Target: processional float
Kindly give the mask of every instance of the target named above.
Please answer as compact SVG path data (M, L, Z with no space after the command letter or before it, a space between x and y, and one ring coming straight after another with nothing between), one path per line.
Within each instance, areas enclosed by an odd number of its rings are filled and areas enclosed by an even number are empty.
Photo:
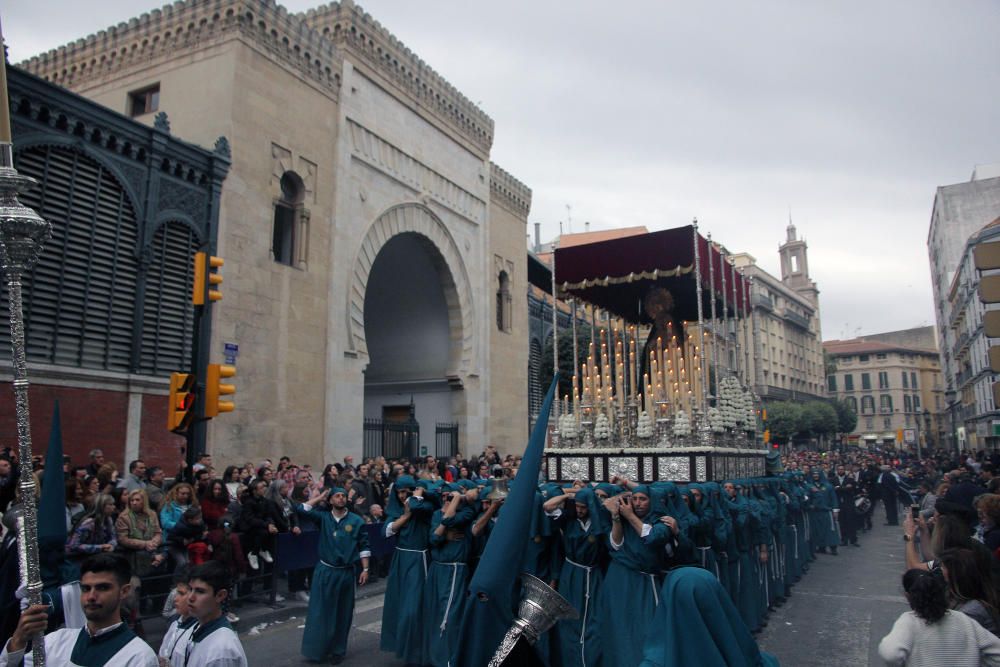
M553 413L545 473L550 481L610 481L615 475L638 481L697 482L764 475L766 449L760 436L760 401L752 390L751 354L757 347L757 331L752 318L752 281L735 268L721 247L699 234L697 220L690 226L557 249L553 253L552 297L571 303L573 370L570 392L557 401ZM558 365L558 322L553 309L554 365ZM589 340L578 341L577 322L589 323Z

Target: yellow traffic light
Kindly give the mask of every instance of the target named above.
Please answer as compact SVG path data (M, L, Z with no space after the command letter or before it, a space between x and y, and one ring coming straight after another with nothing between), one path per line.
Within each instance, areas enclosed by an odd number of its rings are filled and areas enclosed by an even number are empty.
M763 436L763 442L766 444L770 443L771 437L769 429L765 429Z
M217 288L224 280L218 270L224 265L224 261L221 257L210 256L204 252L197 252L194 259L194 278L192 296L192 303L197 306L205 304L206 293L210 301L221 300L223 295Z
M185 432L189 427L194 417L195 391L195 379L193 375L175 372L171 374L169 402L167 417L167 429L174 432Z
M223 412L232 412L235 407L235 402L227 400L220 400L221 397L235 394L236 389L235 385L221 382L223 379L235 376L237 367L231 365L209 364L207 368L206 381L204 414L206 418L212 418Z

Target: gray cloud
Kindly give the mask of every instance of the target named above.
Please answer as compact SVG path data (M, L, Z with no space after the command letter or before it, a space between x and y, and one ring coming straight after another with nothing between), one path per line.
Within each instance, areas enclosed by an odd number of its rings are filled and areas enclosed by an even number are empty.
M570 203L577 232L587 220L596 228L643 224L653 230L686 224L694 217L732 250L751 252L766 269L777 273L777 246L783 239L789 211L809 244L811 273L820 286L825 338L933 323L925 241L935 186L967 180L975 164L1000 161L1000 134L994 129L1000 73L994 38L1000 31L1000 6L990 0L952 2L893 0L868 3L810 3L775 0L755 3L561 2L454 3L443 0L363 2L372 15L497 121L493 159L534 189L532 220L542 222L545 237L556 233ZM135 15L134 1L106 0L97 7L66 2L29 3L19 0L4 9L4 28L15 61ZM297 12L316 3L296 0L285 5Z

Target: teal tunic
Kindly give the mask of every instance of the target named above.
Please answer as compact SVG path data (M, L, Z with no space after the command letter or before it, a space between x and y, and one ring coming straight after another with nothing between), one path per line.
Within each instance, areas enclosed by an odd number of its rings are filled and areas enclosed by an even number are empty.
M380 642L380 650L392 652L406 663L420 665L426 663L423 594L428 568L428 554L430 524L433 508L429 501L412 495L407 501L410 508L411 518L397 535L397 542L386 584ZM390 515L388 521L394 521L399 517Z
M642 648L646 635L648 621L652 616L658 602L664 551L668 541L669 528L658 520L657 514L643 518L652 528L645 538L641 537L625 519L621 518L623 529L623 545L616 550L609 540L611 560L602 588L599 617L605 662L610 665L638 665L642 656Z
M713 576L700 568L682 567L673 570L667 575L642 653L641 667L709 666L744 667L779 667L775 657L761 652L727 593Z
M461 640L461 624L467 601L468 563L472 553L471 525L475 518L475 509L463 504L452 517L444 518L442 510L435 511L431 522L430 543L431 562L424 589L425 642L427 663L437 667L447 667ZM433 533L439 525L463 533L459 539L449 540L446 532L444 536L438 536Z
M301 515L319 522L319 560L313 572L309 604L302 641L302 653L307 659L321 661L345 655L354 612L356 588L356 567L362 556L369 554L368 538L363 518L349 511L343 519L337 520L332 512L318 509L308 510L303 504L296 508Z
M818 482L814 480L809 482L810 504L810 531L812 543L814 549L836 548L840 542L838 529L833 514L833 510L838 508L835 492L830 484L822 477Z
M564 560L559 576L559 591L578 612L579 618L559 621L557 628L559 664L565 667L586 667L600 664L602 650L598 621L597 602L604 578L600 566L606 552L607 536L597 532L598 522L592 520L585 525L573 515L562 521L562 541Z
M753 529L750 504L745 497L737 493L736 497L726 499L732 511L736 552L736 557L730 560L730 573L735 593L734 600L743 620L749 628L755 629L758 615L757 606L755 573L751 556L753 537Z

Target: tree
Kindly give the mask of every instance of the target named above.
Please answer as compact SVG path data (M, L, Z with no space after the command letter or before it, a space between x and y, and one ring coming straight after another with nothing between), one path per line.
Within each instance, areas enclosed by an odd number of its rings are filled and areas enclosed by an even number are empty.
M836 434L838 427L838 417L834 408L827 401L812 401L803 406L802 411L801 430L822 441L826 436Z
M572 389L573 349L573 343L572 330L563 328L559 333L559 369L561 374L557 397L562 397L571 393ZM540 385L545 392L551 384L553 373L552 337L548 336L544 350L540 367ZM591 337L589 325L578 322L577 327L577 339L579 360L580 366L576 372L581 373L582 366L585 362Z
M854 431L857 426L857 413L845 399L831 401L837 416L838 423L837 432L841 434L846 434Z
M796 434L801 433L802 417L802 409L798 404L787 402L776 402L767 406L767 419L766 426L770 431L772 439L784 441L790 443Z

